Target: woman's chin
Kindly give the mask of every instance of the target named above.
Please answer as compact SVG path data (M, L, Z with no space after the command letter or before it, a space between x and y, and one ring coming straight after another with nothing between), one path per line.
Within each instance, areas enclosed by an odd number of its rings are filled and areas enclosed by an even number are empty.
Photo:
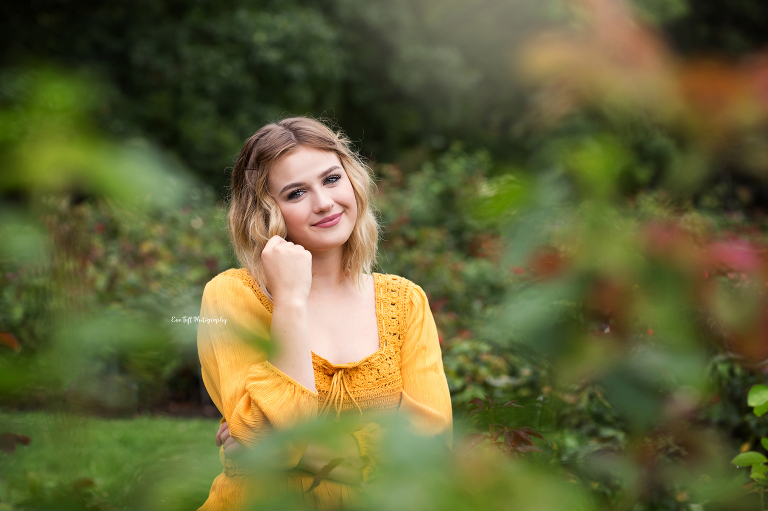
M335 250L341 248L349 240L349 236L329 236L322 239L305 240L307 243L299 243L307 250L311 252L325 252Z

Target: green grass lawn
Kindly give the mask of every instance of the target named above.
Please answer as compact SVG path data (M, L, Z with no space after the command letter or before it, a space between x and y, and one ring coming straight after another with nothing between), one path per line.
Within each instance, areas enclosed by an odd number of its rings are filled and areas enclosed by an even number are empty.
M12 455L0 451L0 502L0 509L8 503L22 509L63 509L62 503L68 499L82 503L70 509L195 510L205 501L214 478L221 472L215 440L218 420L156 417L141 417L130 419L105 419L44 412L19 413L0 412L0 432L10 432L27 435L31 438L30 446L19 446ZM72 485L77 481L76 485L88 488L77 492Z

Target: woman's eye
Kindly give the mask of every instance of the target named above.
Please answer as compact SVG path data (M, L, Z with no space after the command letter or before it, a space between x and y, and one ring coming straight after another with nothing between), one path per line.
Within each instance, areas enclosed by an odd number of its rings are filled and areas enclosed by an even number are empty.
M288 194L287 197L288 200L295 200L299 198L307 191L303 189L295 189ZM341 175L337 174L334 174L329 176L325 179L324 184L333 184L337 182L341 179Z
M293 200L299 198L304 192L304 190L300 189L296 189L289 193L287 197L288 200Z

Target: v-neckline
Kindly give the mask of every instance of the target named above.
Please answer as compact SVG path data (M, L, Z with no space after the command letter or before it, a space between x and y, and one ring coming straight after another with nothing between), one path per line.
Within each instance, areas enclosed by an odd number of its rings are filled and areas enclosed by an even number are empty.
M372 275L374 279L374 287L375 311L379 344L379 348L374 352L359 360L354 362L339 364L332 363L325 358L312 351L311 352L313 359L318 359L320 362L338 369L352 368L362 364L381 353L387 347L387 342L383 330L383 311L380 302L379 295L379 291L382 284L382 275L374 272Z

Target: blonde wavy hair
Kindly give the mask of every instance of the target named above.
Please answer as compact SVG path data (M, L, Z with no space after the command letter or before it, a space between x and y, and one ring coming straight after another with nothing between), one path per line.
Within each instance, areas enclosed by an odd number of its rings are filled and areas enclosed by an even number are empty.
M373 209L372 196L375 188L372 172L352 147L348 138L340 132L336 132L318 120L306 117L291 117L262 127L246 140L232 171L229 195L229 208L227 218L228 234L240 264L251 273L265 293L271 298L271 294L267 288L265 274L260 255L269 239L276 234L286 239L287 231L280 209L268 190L268 173L277 161L301 147L312 148L336 153L353 187L357 208L357 218L352 232L343 249L342 263L345 276L349 275L358 286L362 285L362 274L370 274L376 262L378 240L380 229Z

